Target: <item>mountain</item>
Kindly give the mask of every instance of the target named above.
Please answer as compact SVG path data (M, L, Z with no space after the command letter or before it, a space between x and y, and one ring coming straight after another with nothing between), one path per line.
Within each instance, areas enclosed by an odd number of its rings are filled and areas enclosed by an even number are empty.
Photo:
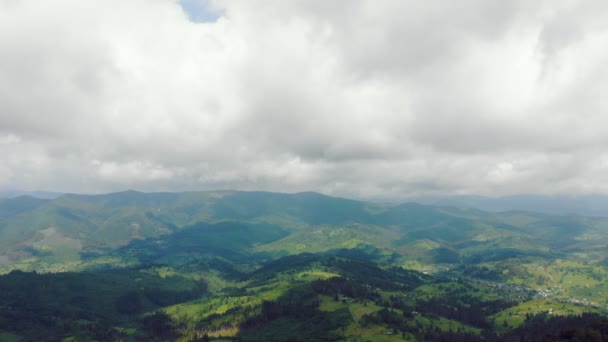
M27 196L0 199L0 274L0 336L0 340L171 340L194 341L212 337L218 340L358 340L520 340L521 336L533 338L547 326L563 326L552 336L558 339L581 329L590 334L604 334L608 287L603 280L608 276L608 218L523 211L488 211L460 206L426 205L417 203L381 204L332 197L310 192L294 194L228 191L168 193L147 193L127 191L100 195L66 194L50 200Z
M23 197L0 200L0 264L9 268L13 265L39 270L63 262L62 268L76 267L95 256L108 254L136 242L140 248L159 240L174 241L177 250L181 241L213 239L210 232L231 227L240 227L242 236L252 235L255 244L239 246L239 253L250 255L284 255L307 252L321 252L335 249L372 247L387 258L404 263L437 264L507 257L511 255L547 255L553 253L578 253L584 245L586 255L596 261L608 257L602 247L608 240L603 234L608 219L568 215L557 216L525 212L489 212L460 208L430 206L411 203L396 205L378 204L331 197L315 193L282 194L278 193L223 191L219 192L149 193L129 191L102 195L81 195L67 194L52 200ZM276 238L256 241L267 232Z
M0 198L0 220L12 217L17 215L21 213L28 212L46 203L48 200L26 196L20 196L15 198L9 199L4 199Z
M0 198L13 198L23 196L28 196L43 199L53 199L58 197L62 195L62 193L53 192L45 191L27 191L14 190L10 191L0 191Z
M413 199L418 202L431 205L473 208L488 211L500 212L501 211L522 211L537 212L556 215L573 214L587 216L597 216L608 217L608 196L604 195L586 195L572 196L558 195L554 196L542 195L530 195L523 194L501 197L465 196L432 197L418 198Z

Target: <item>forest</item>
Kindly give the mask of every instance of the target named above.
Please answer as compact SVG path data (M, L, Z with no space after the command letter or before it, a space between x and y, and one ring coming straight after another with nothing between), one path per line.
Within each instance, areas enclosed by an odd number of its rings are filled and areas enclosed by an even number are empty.
M604 232L608 219L531 213L495 213L411 204L389 206L329 197L313 193L283 194L246 192L150 194L130 192L96 196L69 195L47 200L0 200L0 252L0 341L479 341L592 341L607 340L608 289Z

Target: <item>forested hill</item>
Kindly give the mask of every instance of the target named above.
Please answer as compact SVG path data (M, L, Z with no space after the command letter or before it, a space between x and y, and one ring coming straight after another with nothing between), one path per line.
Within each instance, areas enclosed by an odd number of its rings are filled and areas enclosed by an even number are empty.
M608 219L573 215L552 215L522 211L500 212L416 204L378 204L307 193L292 194L226 191L170 193L144 193L129 191L102 195L63 195L54 199L41 199L25 196L0 200L0 331L0 340L176 340L189 341L210 339L247 340L460 340L557 340L575 336L608 337L604 317L608 303L608 248ZM563 329L541 336L543 329L562 325Z
M608 240L604 232L608 219L573 216L559 216L522 212L493 213L476 210L428 206L411 203L396 205L369 203L325 196L317 193L282 194L278 193L224 191L218 192L148 193L130 191L103 195L66 195L50 200L22 197L0 200L0 268L7 270L15 268L43 271L63 263L62 269L76 269L93 256L104 255L134 243L145 244L156 239L172 241L183 236L201 235L205 239L219 223L223 223L222 234L229 234L229 227L240 226L239 236L254 244L221 245L228 249L237 249L240 254L266 256L323 251L342 248L374 247L387 256L411 263L434 264L495 260L515 255L542 255L578 253L583 247L588 257L597 262L606 257L603 248ZM257 236L268 234L258 242Z

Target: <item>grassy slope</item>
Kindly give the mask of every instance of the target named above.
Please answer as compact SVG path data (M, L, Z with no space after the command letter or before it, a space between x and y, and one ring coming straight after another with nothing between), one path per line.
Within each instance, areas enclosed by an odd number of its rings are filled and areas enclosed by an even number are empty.
M313 193L285 194L250 192L218 192L152 193L124 192L98 196L66 195L53 200L4 200L0 204L0 266L25 262L35 269L39 265L57 264L64 260L66 268L84 257L99 255L138 239L153 239L202 223L216 223L228 220L232 221L275 225L292 234L278 240L261 242L255 249L260 252L271 252L278 255L356 247L364 243L385 250L388 254L397 253L409 261L413 259L423 264L451 264L463 261L475 263L505 259L513 256L528 255L550 256L557 251L596 262L603 261L608 255L604 248L608 238L604 233L608 226L608 219L552 216L517 212L509 213L486 213L475 210L431 207L414 204L394 206L380 205L329 197Z
M603 281L608 273L604 265L608 255L607 219L570 216L554 216L521 212L496 213L408 204L397 206L376 205L306 193L292 195L251 192L168 193L152 194L127 192L100 196L67 195L52 201L30 199L0 200L0 268L34 269L53 272L86 268L166 264L165 274L184 272L171 267L208 260L218 257L248 271L259 262L284 255L358 248L367 248L377 261L395 263L430 272L444 271L459 264L484 266L500 275L496 281L508 284L520 284L548 294L548 298L537 298L491 315L497 330L505 330L504 321L509 329L522 323L526 312L552 311L554 315L603 310L608 304L608 287ZM167 310L174 318L201 317L224 313L243 301L258 305L263 300L278 298L295 284L313 281L315 277L324 278L325 268L316 268L305 276L289 273L264 284L242 283L217 270L196 273L207 278L216 296L178 305ZM422 298L441 296L443 290L437 285L427 285L416 290L415 296ZM230 302L222 298L227 294L216 292L226 287L249 288ZM490 293L483 289L471 292L471 296L491 300ZM414 318L423 326L429 317ZM433 322L442 326L445 318L436 318ZM373 334L386 334L376 327ZM355 310L368 310L352 304Z

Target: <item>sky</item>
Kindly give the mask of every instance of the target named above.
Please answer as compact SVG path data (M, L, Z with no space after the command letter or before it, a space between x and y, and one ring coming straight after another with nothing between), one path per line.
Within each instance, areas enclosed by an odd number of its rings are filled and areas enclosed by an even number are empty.
M520 193L559 194L608 193L608 1L540 0L536 1L470 0L457 1L363 0L103 0L0 0L0 189L44 190L64 192L97 193L134 189L145 191L175 191L229 189L291 192L308 191L358 198L397 198L413 196L472 194L495 196Z

